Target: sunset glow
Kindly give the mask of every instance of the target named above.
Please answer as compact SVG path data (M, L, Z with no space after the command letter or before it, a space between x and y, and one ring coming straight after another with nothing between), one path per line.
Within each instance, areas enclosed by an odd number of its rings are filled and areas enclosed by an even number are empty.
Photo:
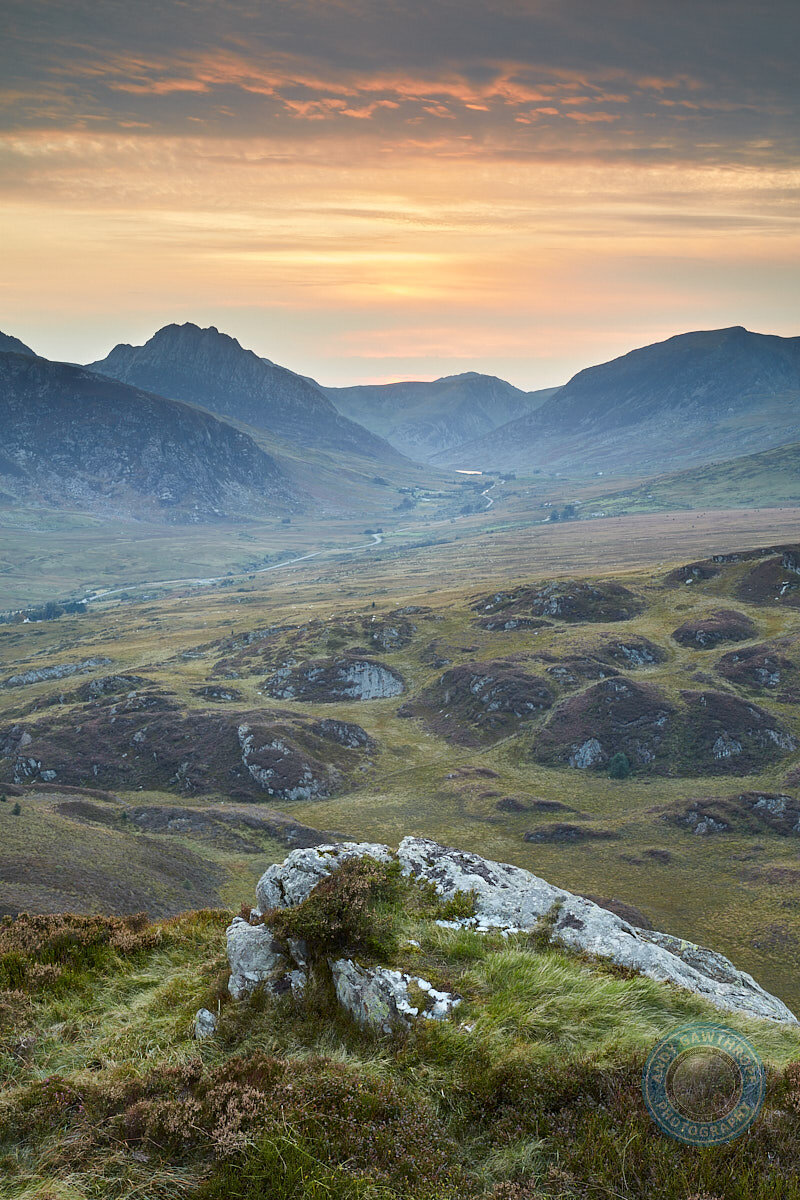
M169 320L216 324L266 356L332 384L482 370L530 388L560 383L580 367L685 329L741 324L760 331L795 334L800 254L797 86L777 54L796 20L795 6L776 4L768 28L738 0L726 5L713 56L703 51L703 29L720 16L719 4L638 6L631 25L627 4L562 4L502 2L490 18L473 3L394 7L341 0L319 4L288 0L272 4L137 5L127 14L85 3L9 5L0 189L5 240L1 326L48 356L83 361L104 355L116 341L140 341ZM742 48L749 41L753 53L743 73Z

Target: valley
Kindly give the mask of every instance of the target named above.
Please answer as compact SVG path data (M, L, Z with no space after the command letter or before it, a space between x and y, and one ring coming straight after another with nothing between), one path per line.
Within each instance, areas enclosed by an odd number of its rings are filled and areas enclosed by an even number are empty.
M0 628L0 775L4 782L0 907L171 913L188 906L235 904L269 859L280 860L297 838L340 836L395 842L410 832L526 867L563 887L632 906L653 926L721 950L791 1005L800 1003L794 970L800 931L800 874L790 816L797 804L800 731L792 680L800 668L800 617L781 551L749 559L743 550L794 544L800 513L793 510L656 514L524 527L500 499L493 509L442 524L433 545L407 533L366 541L355 555L306 560L233 584L95 601L84 614ZM621 683L634 688L640 730L632 742L624 731L628 718L606 692ZM716 642L687 641L681 629L705 628L719 611L735 613ZM722 554L740 558L730 562L675 583L675 569ZM608 779L608 755L624 748L634 769L627 779ZM60 665L64 673L11 686L2 682ZM709 740L696 736L706 710ZM712 747L737 743L731 757Z

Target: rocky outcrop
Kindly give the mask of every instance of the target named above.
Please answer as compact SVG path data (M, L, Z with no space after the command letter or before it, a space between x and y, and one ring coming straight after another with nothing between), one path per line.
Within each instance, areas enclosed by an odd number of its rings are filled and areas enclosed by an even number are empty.
M46 681L63 679L78 674L82 674L94 670L111 662L110 658L102 657L86 659L76 663L69 663L32 668L9 676L0 683L0 687L9 688L14 688ZM92 681L98 685L103 681Z
M485 662L473 662L454 667L444 673L437 682L402 707L401 715L420 715L430 729L451 741L467 745L493 742L511 733L553 704L553 691L545 679L528 673L516 664L500 660Z
M783 548L781 553L760 563L748 572L740 581L736 589L737 598L754 603L779 605L794 608L800 607L800 550L797 546Z
M300 904L320 881L352 857L372 857L384 862L397 858L404 874L431 884L445 901L469 892L474 900L473 915L439 923L484 932L538 931L560 946L594 958L605 959L651 978L692 991L722 1010L789 1024L799 1023L787 1007L718 953L663 933L636 926L608 909L553 885L527 870L440 845L425 838L405 837L395 855L387 846L367 843L347 843L294 851L282 863L271 866L259 882L257 896L261 910ZM456 1005L458 996L435 992L425 980L384 968L364 968L347 958L331 962L339 1002L360 1022L381 1028L422 1015L446 1017ZM244 995L260 982L285 979L286 959L267 928L236 919L228 932L232 995ZM426 998L421 1004L410 988L420 989Z
M800 802L791 796L781 793L747 792L725 797L705 797L677 802L661 810L661 818L698 836L705 836L729 832L757 834L770 830L783 836L800 836Z
M724 642L747 640L756 636L757 631L754 622L746 615L735 610L722 609L701 617L696 617L686 621L672 632L672 637L678 644L695 649L709 650Z
M770 712L728 693L681 691L678 705L652 686L621 676L599 683L563 701L533 739L532 754L541 763L583 769L604 768L615 753L624 753L633 767L654 773L705 774L745 774L779 760L797 748L796 740Z
M93 702L80 709L0 729L0 778L22 783L38 780L80 786L176 791L185 795L220 791L235 799L255 800L273 797L285 800L314 799L332 795L359 764L371 740L354 732L347 744L302 715L268 710L237 712L181 712L164 697L134 691L111 703Z
M473 603L472 608L481 615L492 614L494 619L499 613L504 621L520 617L543 617L575 623L582 622L616 622L630 619L643 611L644 603L623 585L606 581L590 582L572 580L554 582L539 586L529 586L484 597Z
M800 689L800 670L797 659L797 647L795 639L779 639L773 642L763 643L731 651L721 657L716 664L716 670L726 681L758 693L771 694L782 701L796 702Z
M395 697L405 692L405 683L400 673L392 668L371 660L346 656L339 658L329 658L312 660L299 664L286 665L264 681L264 690L276 699L323 702L346 701L362 701Z

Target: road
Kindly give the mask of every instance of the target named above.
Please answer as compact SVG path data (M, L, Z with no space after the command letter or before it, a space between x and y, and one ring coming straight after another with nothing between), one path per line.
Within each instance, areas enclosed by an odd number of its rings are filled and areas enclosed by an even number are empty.
M83 597L83 602L87 604L101 600L105 600L129 591L133 588L162 587L197 587L210 586L224 582L250 578L252 576L285 569L292 566L315 558L346 553L356 553L372 549L385 541L381 534L373 533L370 542L356 545L333 547L312 552L256 569L214 577L186 578L153 581L127 585L113 589L105 589L94 591ZM420 533L429 530L432 525L451 523L464 517L456 517L428 523L418 528L408 527L394 531L398 533ZM496 486L496 481L480 494L486 499L486 512L493 506L494 500L489 494Z

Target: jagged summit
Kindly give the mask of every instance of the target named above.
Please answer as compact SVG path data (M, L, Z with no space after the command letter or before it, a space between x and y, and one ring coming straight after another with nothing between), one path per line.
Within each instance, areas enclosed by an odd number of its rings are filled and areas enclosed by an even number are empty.
M147 390L199 405L221 415L256 427L284 442L365 456L374 459L399 459L396 451L383 441L340 414L318 386L291 371L263 359L215 327L202 328L189 321L182 325L170 324L157 331L143 346L118 344L105 359L90 364L90 369Z
M298 510L298 491L278 461L261 449L251 437L207 412L98 375L80 367L16 353L0 353L0 426L3 432L0 454L0 487L7 501L93 512L100 515L174 522L215 520L236 513L281 513Z
M7 334L0 331L0 352L17 353L32 357L37 357L36 353L29 347L19 339L12 335Z

